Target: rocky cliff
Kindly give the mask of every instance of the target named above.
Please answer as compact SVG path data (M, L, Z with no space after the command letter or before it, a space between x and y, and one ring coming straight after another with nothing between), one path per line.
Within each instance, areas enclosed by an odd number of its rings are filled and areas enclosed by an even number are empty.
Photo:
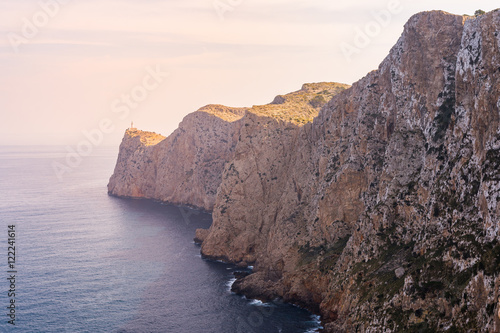
M499 122L500 92L500 11L495 11L477 18L458 16L440 12L427 12L414 15L406 25L403 34L379 68L330 101L313 122L295 130L284 131L274 122L267 123L256 117L248 117L242 130L242 140L236 144L234 159L226 165L213 214L214 222L202 244L202 253L209 257L255 266L254 273L235 282L233 290L255 297L271 299L277 297L305 306L322 314L327 332L465 331L478 330L499 333L500 261L499 225L500 207L500 134Z
M208 105L185 117L176 130L166 138L154 133L136 130L127 130L121 144L117 164L108 185L108 193L116 196L153 199L159 201L192 206L208 210L212 210L225 163L231 159L238 137L242 118L246 110L245 108L230 108L220 105Z
M500 10L476 18L435 11L417 14L408 21L402 35L379 68L337 95L316 89L303 103L298 97L287 106L287 96L278 96L270 105L248 109L238 122L228 154L222 155L216 194L212 194L213 223L209 231L197 231L204 256L255 267L254 273L238 279L233 286L234 291L262 299L280 298L304 306L322 315L326 332L466 332L471 331L500 332L500 34ZM151 166L140 166L144 173L162 172L168 175L172 156L135 140L130 150L126 133L110 192L123 185L125 196L139 183L143 193L155 182L136 174L135 164L145 162L141 156L155 156ZM163 190L157 181L155 191L163 191L166 201L182 202L183 198L171 200L171 189ZM187 141L178 152L194 150L203 142ZM315 118L310 106L320 107L324 100L330 99ZM185 131L184 136L204 135ZM125 174L128 181L118 180Z
M313 84L304 84L301 90L289 94L277 96L271 104L249 108L232 108L220 105L208 105L186 116L180 124L178 129L166 138L155 133L131 129L126 131L120 147L117 164L108 184L108 193L115 196L152 199L164 202L192 206L211 211L214 207L217 190L222 181L222 176L226 163L233 159L236 145L241 136L241 129L243 125L247 126L248 118L260 117L280 123L285 128L296 128L312 120L331 97L350 86L334 83L315 83Z

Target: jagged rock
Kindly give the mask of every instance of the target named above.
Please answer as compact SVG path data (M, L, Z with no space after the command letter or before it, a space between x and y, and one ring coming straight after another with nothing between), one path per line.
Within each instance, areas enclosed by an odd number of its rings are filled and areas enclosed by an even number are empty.
M286 101L284 97L280 95L279 95L274 98L274 100L270 103L273 104L282 104L286 102L284 101Z
M155 133L136 130L127 130L121 144L117 163L108 185L108 193L115 196L152 199L164 202L192 206L211 211L215 203L217 191L222 179L223 170L227 162L233 159L235 147L241 135L241 126L246 123L245 114L258 115L264 116L278 122L283 122L296 126L309 122L318 114L319 106L313 107L308 102L318 95L328 98L349 87L348 85L333 83L304 84L301 90L280 97L284 100L280 105L255 106L251 108L232 108L220 105L208 105L186 116L177 129L167 138Z
M212 210L215 200L217 190L221 182L222 172L226 163L233 158L234 148L238 139L241 124L241 120L247 108L230 108L220 105L208 105L185 117L177 129L167 139L154 133L135 130L127 130L121 144L117 163L108 185L108 193L122 197L147 198L170 203L187 205L201 208L208 211Z
M202 244L205 239L207 236L209 231L207 230L209 229L196 229L194 240L194 242L198 244Z
M453 327L461 331L473 326L492 333L500 328L490 305L499 288L490 282L498 279L500 261L492 258L500 254L498 217L500 212L499 157L500 55L498 31L500 20L498 10L475 19L441 12L425 12L413 16L405 26L403 34L380 67L331 100L311 123L295 129L286 129L257 115L246 117L241 140L237 145L235 157L225 169L213 213L214 222L202 246L202 254L211 257L223 257L233 262L255 265L255 273L234 284L235 289L253 296L279 297L320 311L329 331L359 331L366 332L414 330L425 321L431 330ZM403 290L403 279L394 280L394 269L407 267L404 274L415 283ZM418 311L420 316L409 316L408 311ZM480 271L484 271L484 278L477 279ZM478 311L480 304L489 309Z
M241 265L254 265L254 273L238 279L232 287L235 291L261 299L281 298L321 313L326 332L475 331L500 332L500 317L494 314L500 289L500 14L498 10L474 18L437 11L417 14L408 21L401 37L378 68L344 91L338 87L325 93L317 86L304 85L301 91L276 98L274 104L251 107L238 122L236 138L222 159L224 163L213 200L213 223L207 235L203 235L202 254L206 257L226 260ZM160 153L134 140L122 146L115 174L128 176L122 184L114 178L111 188L123 186L123 193L143 193L156 182L150 179L138 180L132 161L143 156L156 156L155 169L167 173L170 159L160 162ZM185 140L185 144L167 155L171 159L204 143ZM171 188L163 192L162 200L176 192L177 200L192 200L192 194L186 198ZM321 100L319 94L329 101L316 116ZM193 182L200 195L198 203L207 195ZM400 279L394 276L401 267L404 271ZM196 138L196 134L186 132L184 136ZM192 165L181 158L181 165Z

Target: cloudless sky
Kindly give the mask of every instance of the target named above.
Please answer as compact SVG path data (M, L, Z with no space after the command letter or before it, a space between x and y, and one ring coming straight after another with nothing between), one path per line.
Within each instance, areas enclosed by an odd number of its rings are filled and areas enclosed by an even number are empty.
M81 132L97 130L104 118L114 127L103 135L103 144L117 146L131 121L139 128L167 135L174 130L185 115L205 105L214 103L232 106L248 106L270 103L275 95L297 90L306 82L334 81L351 84L376 68L400 36L405 22L416 12L438 9L457 14L473 14L476 9L492 10L500 6L497 1L363 0L342 1L320 0L102 0L70 1L40 0L0 0L0 145L21 144L53 144L76 145L87 137ZM341 45L357 48L348 58L341 49ZM134 92L133 109L121 99ZM371 36L361 44L359 30L368 30ZM152 71L169 72L168 77L150 77Z

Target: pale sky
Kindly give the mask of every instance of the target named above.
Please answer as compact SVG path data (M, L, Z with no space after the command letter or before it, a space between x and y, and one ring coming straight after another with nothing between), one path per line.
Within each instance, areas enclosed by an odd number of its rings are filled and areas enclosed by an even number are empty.
M405 22L416 12L438 9L457 14L473 14L476 9L492 10L500 6L497 1L457 1L359 0L343 1L321 0L96 0L38 0L0 0L0 145L23 144L51 144L74 145L86 139L83 131L97 130L103 120L113 126L103 136L105 145L118 145L131 120L140 129L168 135L176 128L184 116L207 104L217 103L232 106L248 106L270 103L275 95L299 90L303 83L327 81L353 83L377 67L400 36ZM359 31L366 31L367 39L359 38ZM348 57L341 46L354 52Z

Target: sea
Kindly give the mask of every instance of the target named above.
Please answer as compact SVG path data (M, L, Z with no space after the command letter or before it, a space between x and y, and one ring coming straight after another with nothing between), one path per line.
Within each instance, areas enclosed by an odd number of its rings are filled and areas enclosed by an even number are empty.
M106 186L114 168L118 153L118 147L95 147L91 154L67 164L68 150L63 146L0 146L0 243L0 332L118 332L226 333L317 332L320 328L319 318L306 310L278 301L264 303L231 293L230 287L234 280L235 265L206 260L200 256L200 247L192 241L197 228L208 228L212 222L211 215L195 210L150 201L119 198L108 196Z

